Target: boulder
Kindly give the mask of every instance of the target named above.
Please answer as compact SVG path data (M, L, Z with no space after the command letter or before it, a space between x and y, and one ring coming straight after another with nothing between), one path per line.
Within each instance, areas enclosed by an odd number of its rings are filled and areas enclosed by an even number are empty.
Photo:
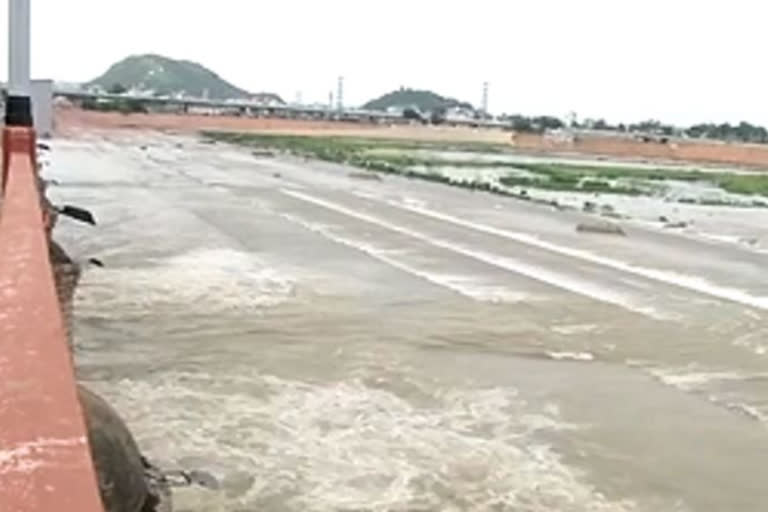
M102 398L81 384L78 388L79 398L85 419L93 463L98 479L99 490L106 512L171 512L170 490L164 485L162 478L152 478L153 473L160 474L141 455L136 442L125 424L114 409Z
M622 228L617 224L603 220L590 220L577 225L576 230L579 232L587 233L606 234L625 236L627 235Z

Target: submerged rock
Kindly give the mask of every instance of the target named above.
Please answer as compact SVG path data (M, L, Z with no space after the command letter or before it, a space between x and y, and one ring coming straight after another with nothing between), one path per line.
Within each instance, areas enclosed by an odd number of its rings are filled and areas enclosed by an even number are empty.
M369 172L352 172L348 174L348 177L355 179L374 181L382 181L382 178L377 173Z
M608 221L600 220L594 220L581 223L577 225L576 230L579 232L589 233L606 234L625 236L627 235L622 228L617 224Z
M740 243L751 246L757 246L759 243L759 239L756 237L743 237L739 239Z
M158 470L152 468L141 455L134 439L124 422L117 413L107 402L81 384L78 388L79 398L84 414L93 463L97 474L99 489L106 512L171 512L170 491L163 483L162 477L152 478L152 473L161 474Z
M689 224L687 222L683 221L679 221L675 222L667 222L664 226L665 228L670 229L682 229L687 228Z

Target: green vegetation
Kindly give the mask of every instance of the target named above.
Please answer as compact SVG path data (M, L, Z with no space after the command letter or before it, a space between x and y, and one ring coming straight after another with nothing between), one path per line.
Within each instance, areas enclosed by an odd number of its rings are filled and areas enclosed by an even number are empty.
M500 182L507 186L524 186L551 190L622 194L627 195L651 195L659 188L651 183L669 180L710 182L710 175L697 171L684 171L660 168L642 168L618 166L597 166L554 163L507 163L507 165L536 175L536 177L521 177L512 175L501 177Z
M406 109L407 108L416 109L422 112L432 112L444 110L451 108L460 108L474 111L473 107L470 103L464 102L451 98L447 98L428 90L418 90L407 88L403 88L388 93L363 105L363 109L378 110L385 110L391 107Z
M119 83L116 83L107 90L108 93L113 94L123 94L129 91L128 90L124 85L123 85Z
M424 149L428 150L474 152L479 153L501 153L508 149L508 145L483 142L464 142L420 141L396 139L337 136L314 136L246 133L211 131L203 131L202 135L211 140L285 151L302 156L312 156L325 160L342 162L342 160L327 159L321 156L324 152L337 153L373 153L378 158L378 150L395 150L390 154L386 154L381 157L386 159L407 158L417 164L425 160L404 156L405 151ZM436 160L427 158L428 163Z
M530 117L519 115L505 115L499 117L500 120L509 124L512 129L519 132L538 133L543 133L547 130L560 129L565 126L561 120L552 116L538 116Z
M731 174L718 174L714 181L718 186L727 191L733 193L738 194L768 196L768 175L756 174L741 175Z
M149 54L128 57L111 66L107 72L86 85L91 86L97 85L108 91L119 90L123 92L130 89L151 90L160 95L186 94L190 96L201 97L206 94L212 99L242 99L251 97L250 93L229 83L210 70L195 62L172 59L158 55Z
M739 174L663 168L643 168L623 166L577 165L566 163L522 163L499 159L446 159L417 153L413 150L458 151L501 154L503 146L480 143L454 143L344 137L276 135L217 132L203 132L204 136L211 140L245 145L254 149L275 150L299 156L355 166L367 170L438 182L531 200L525 189L535 189L632 195L654 195L668 180L708 183L730 193L768 197L768 174ZM498 179L499 184L476 180L457 179L440 172L440 168L509 168L510 172ZM693 200L682 198L679 202L696 202L700 204L731 204L720 200ZM766 206L765 201L756 197L750 206Z
M637 123L629 124L620 123L614 126L602 119L588 119L581 122L572 123L573 128L582 128L630 133L649 134L664 136L683 136L696 139L701 138L734 142L759 143L768 143L768 132L766 128L743 121L738 124L723 123L719 124L711 123L701 123L684 128L662 123L656 120L648 120ZM511 117L521 117L519 116L507 116Z

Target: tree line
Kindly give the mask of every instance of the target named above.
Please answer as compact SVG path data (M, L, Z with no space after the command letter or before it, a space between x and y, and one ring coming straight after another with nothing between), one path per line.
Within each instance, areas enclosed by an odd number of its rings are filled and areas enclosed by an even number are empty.
M508 115L504 114L499 119L509 123L512 129L523 132L536 133L543 133L548 130L561 129L567 126L576 129L587 129L625 133L636 133L693 138L711 139L732 142L761 143L768 143L768 130L762 126L755 125L743 121L738 124L722 123L699 123L686 128L678 127L655 120L648 120L636 123L626 123L611 124L602 119L588 119L581 121L572 121L567 124L560 119L552 116L536 116Z

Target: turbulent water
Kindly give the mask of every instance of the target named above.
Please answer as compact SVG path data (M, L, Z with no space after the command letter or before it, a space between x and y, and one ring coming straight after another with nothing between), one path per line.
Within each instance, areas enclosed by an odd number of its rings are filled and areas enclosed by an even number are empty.
M92 208L101 222L96 231L63 223L59 235L68 249L81 257L98 256L108 267L88 270L78 295L78 373L109 398L130 423L144 451L165 466L208 470L221 480L221 490L185 489L176 494L178 509L189 511L606 511L763 511L767 500L762 469L768 457L768 321L768 281L764 255L739 246L659 231L635 229L625 238L580 236L573 229L582 216L442 186L388 178L383 183L355 180L339 166L257 158L235 149L165 135L125 135L56 141L49 175L62 183L54 192L61 200Z

